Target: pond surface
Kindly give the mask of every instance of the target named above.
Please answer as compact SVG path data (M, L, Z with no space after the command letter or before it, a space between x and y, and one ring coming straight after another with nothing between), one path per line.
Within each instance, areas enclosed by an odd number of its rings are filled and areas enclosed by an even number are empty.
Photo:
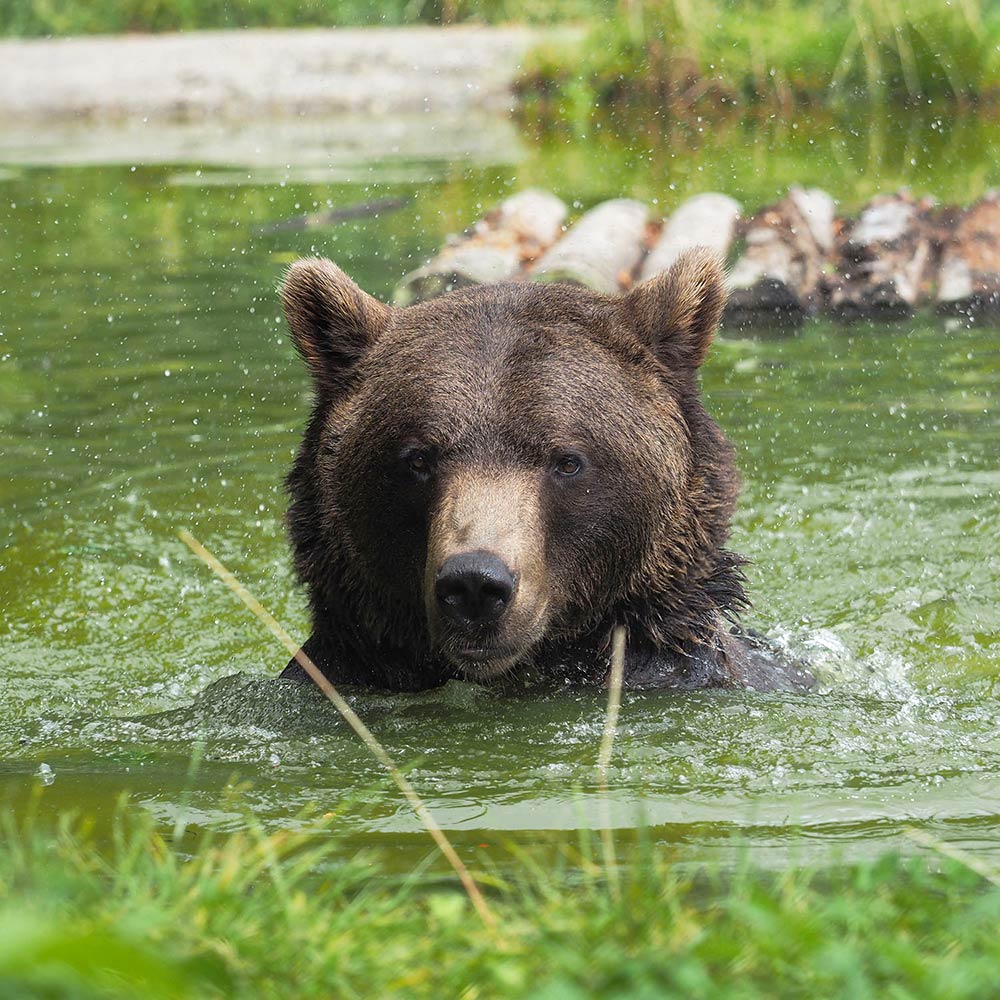
M386 296L398 278L507 190L532 182L585 202L630 191L666 204L734 177L730 191L757 203L788 184L788 164L751 143L742 175L716 144L682 158L593 138L550 137L498 165L386 156L304 182L295 169L198 171L198 165L12 168L0 174L0 517L6 538L0 569L0 803L108 817L122 789L164 821L233 829L246 823L248 805L266 826L292 823L304 808L333 813L351 839L383 845L406 866L430 850L418 822L335 712L313 690L274 680L287 655L176 538L186 527L218 554L295 635L306 636L305 602L290 575L281 484L307 412L309 387L279 317L275 289L286 263L316 249L333 256L367 289ZM815 662L823 690L807 696L738 693L626 695L610 778L613 822L627 832L644 823L682 859L731 859L747 843L760 863L783 864L790 858L868 855L906 843L902 828L910 824L1000 859L1000 332L949 327L930 317L895 326L839 328L815 322L793 338L720 339L703 376L709 406L739 447L745 485L733 546L748 556L755 609L747 619ZM353 702L466 853L498 851L511 841L558 848L602 820L594 767L606 705L600 691L524 696L457 682L423 695L353 694ZM403 210L326 229L261 235L255 227L299 213L399 194L413 197ZM849 203L908 178L907 135L887 160L839 163L834 192ZM981 143L937 193L964 201L995 181Z

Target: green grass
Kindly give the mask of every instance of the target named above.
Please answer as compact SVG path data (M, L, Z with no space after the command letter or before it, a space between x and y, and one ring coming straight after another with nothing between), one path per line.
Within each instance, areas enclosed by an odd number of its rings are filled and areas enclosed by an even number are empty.
M98 844L86 824L65 822L53 833L7 819L0 848L0 996L21 997L520 997L546 998L623 997L981 997L993 993L1000 967L1000 889L962 866L936 856L905 860L889 855L875 863L816 872L763 873L750 868L726 877L703 873L681 875L669 866L665 850L642 842L624 867L618 896L592 860L590 837L560 870L539 871L526 854L483 877L500 930L488 931L451 879L419 870L404 878L389 875L377 856L348 855L327 821L301 825L299 832L265 833L251 824L247 833L184 840L185 854L158 834L151 819L122 803L110 843Z
M649 105L682 114L694 109L713 115L726 106L763 105L787 113L797 106L807 109L817 101L852 108L859 102L876 105L941 101L965 103L995 97L1000 87L1000 2L993 0L849 0L748 0L620 0L618 17L597 27L580 42L552 45L536 52L521 81L522 92L542 96L565 114L575 107L632 102L639 96Z
M578 19L613 10L613 0L386 0L377 4L366 0L113 0L4 0L0 7L0 34L16 36L69 35L99 33L180 31L206 29L260 27L280 28L447 23L459 21L550 23Z

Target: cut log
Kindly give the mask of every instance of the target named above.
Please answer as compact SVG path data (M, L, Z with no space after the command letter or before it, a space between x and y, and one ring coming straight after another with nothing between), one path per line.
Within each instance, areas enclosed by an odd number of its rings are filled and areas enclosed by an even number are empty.
M908 317L922 298L928 294L935 270L935 228L932 213L934 202L930 199L917 199L907 191L892 195L877 196L864 208L856 222L846 223L838 238L834 261L838 273L829 280L829 308L834 318L846 322L865 319L890 320Z
M538 262L531 274L533 280L549 282L561 281L583 285L597 292L613 293L630 284L645 249L648 209L643 203L628 199L616 199L599 205L585 214Z
M782 326L797 325L805 316L818 310L823 300L824 263L834 240L834 200L821 189L792 188L783 200L764 209L744 225L745 252L728 277L729 297L726 312L726 323L739 327L775 324Z
M965 316L971 319L1000 313L1000 192L992 191L960 216L950 238L944 245L938 279L937 304L938 311L944 314Z
M460 287L506 280L518 276L525 264L536 259L561 236L567 212L565 204L553 194L529 188L508 198L460 236L449 241L439 255L427 264L406 276L395 290L394 300L397 305L407 305L435 297Z
M641 271L641 279L646 280L666 270L687 250L702 246L712 251L724 263L733 242L740 213L740 205L733 199L720 193L704 193L688 199L671 215L664 225L662 234L645 259Z

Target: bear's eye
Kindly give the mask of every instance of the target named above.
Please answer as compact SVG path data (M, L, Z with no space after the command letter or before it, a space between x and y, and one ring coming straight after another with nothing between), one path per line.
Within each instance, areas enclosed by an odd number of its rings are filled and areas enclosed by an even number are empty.
M584 466L584 461L581 456L573 454L564 454L557 459L554 465L554 471L559 477L566 478L571 478L579 474Z
M425 480L433 474L435 467L434 459L431 453L423 448L412 447L404 450L402 458L410 472L418 479Z

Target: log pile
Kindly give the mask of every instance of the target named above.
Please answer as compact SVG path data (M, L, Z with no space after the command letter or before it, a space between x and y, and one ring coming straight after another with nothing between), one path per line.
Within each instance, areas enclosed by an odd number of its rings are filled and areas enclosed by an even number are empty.
M879 196L867 204L856 220L845 222L837 241L836 258L840 265L838 273L830 279L828 290L830 313L837 319L848 322L861 319L890 320L904 318L912 313L919 301L926 299L936 272L937 257L934 248L933 200L917 199L907 192L898 194Z
M549 249L531 273L532 280L553 282L560 281L583 285L597 291L611 294L630 283L644 253L644 241L649 214L647 207L640 202L628 199L616 199L601 204L584 214L564 238Z
M834 242L834 201L822 190L793 188L783 200L760 211L743 228L745 251L729 275L728 321L737 327L768 321L782 325L795 324L821 307L823 292L824 264Z
M396 292L396 303L409 304L465 285L504 280L563 281L577 284L611 295L664 271L688 248L706 245L730 266L726 325L740 329L796 326L809 316L824 314L842 322L904 319L920 307L934 306L941 315L1000 320L1000 192L991 192L967 209L943 207L905 191L873 198L855 217L837 217L833 199L822 190L792 188L784 198L741 220L741 206L724 194L705 193L686 200L662 221L652 217L644 203L619 198L596 206L567 228L565 204L542 191L526 191L511 197L443 249L438 256L403 280Z
M1000 313L1000 193L992 190L979 202L960 215L950 234L944 242L937 284L937 306L940 313L974 318L988 316L995 319Z
M539 257L562 236L567 212L565 204L553 194L533 189L528 189L510 197L459 236L448 242L438 256L406 277L396 289L395 302L399 305L409 305L464 286L496 282L516 277L525 265Z
M642 265L641 280L646 280L668 269L683 252L698 246L707 247L722 260L726 259L733 242L740 215L740 206L735 200L723 194L705 193L693 197L686 201L664 222L660 238L651 248Z

